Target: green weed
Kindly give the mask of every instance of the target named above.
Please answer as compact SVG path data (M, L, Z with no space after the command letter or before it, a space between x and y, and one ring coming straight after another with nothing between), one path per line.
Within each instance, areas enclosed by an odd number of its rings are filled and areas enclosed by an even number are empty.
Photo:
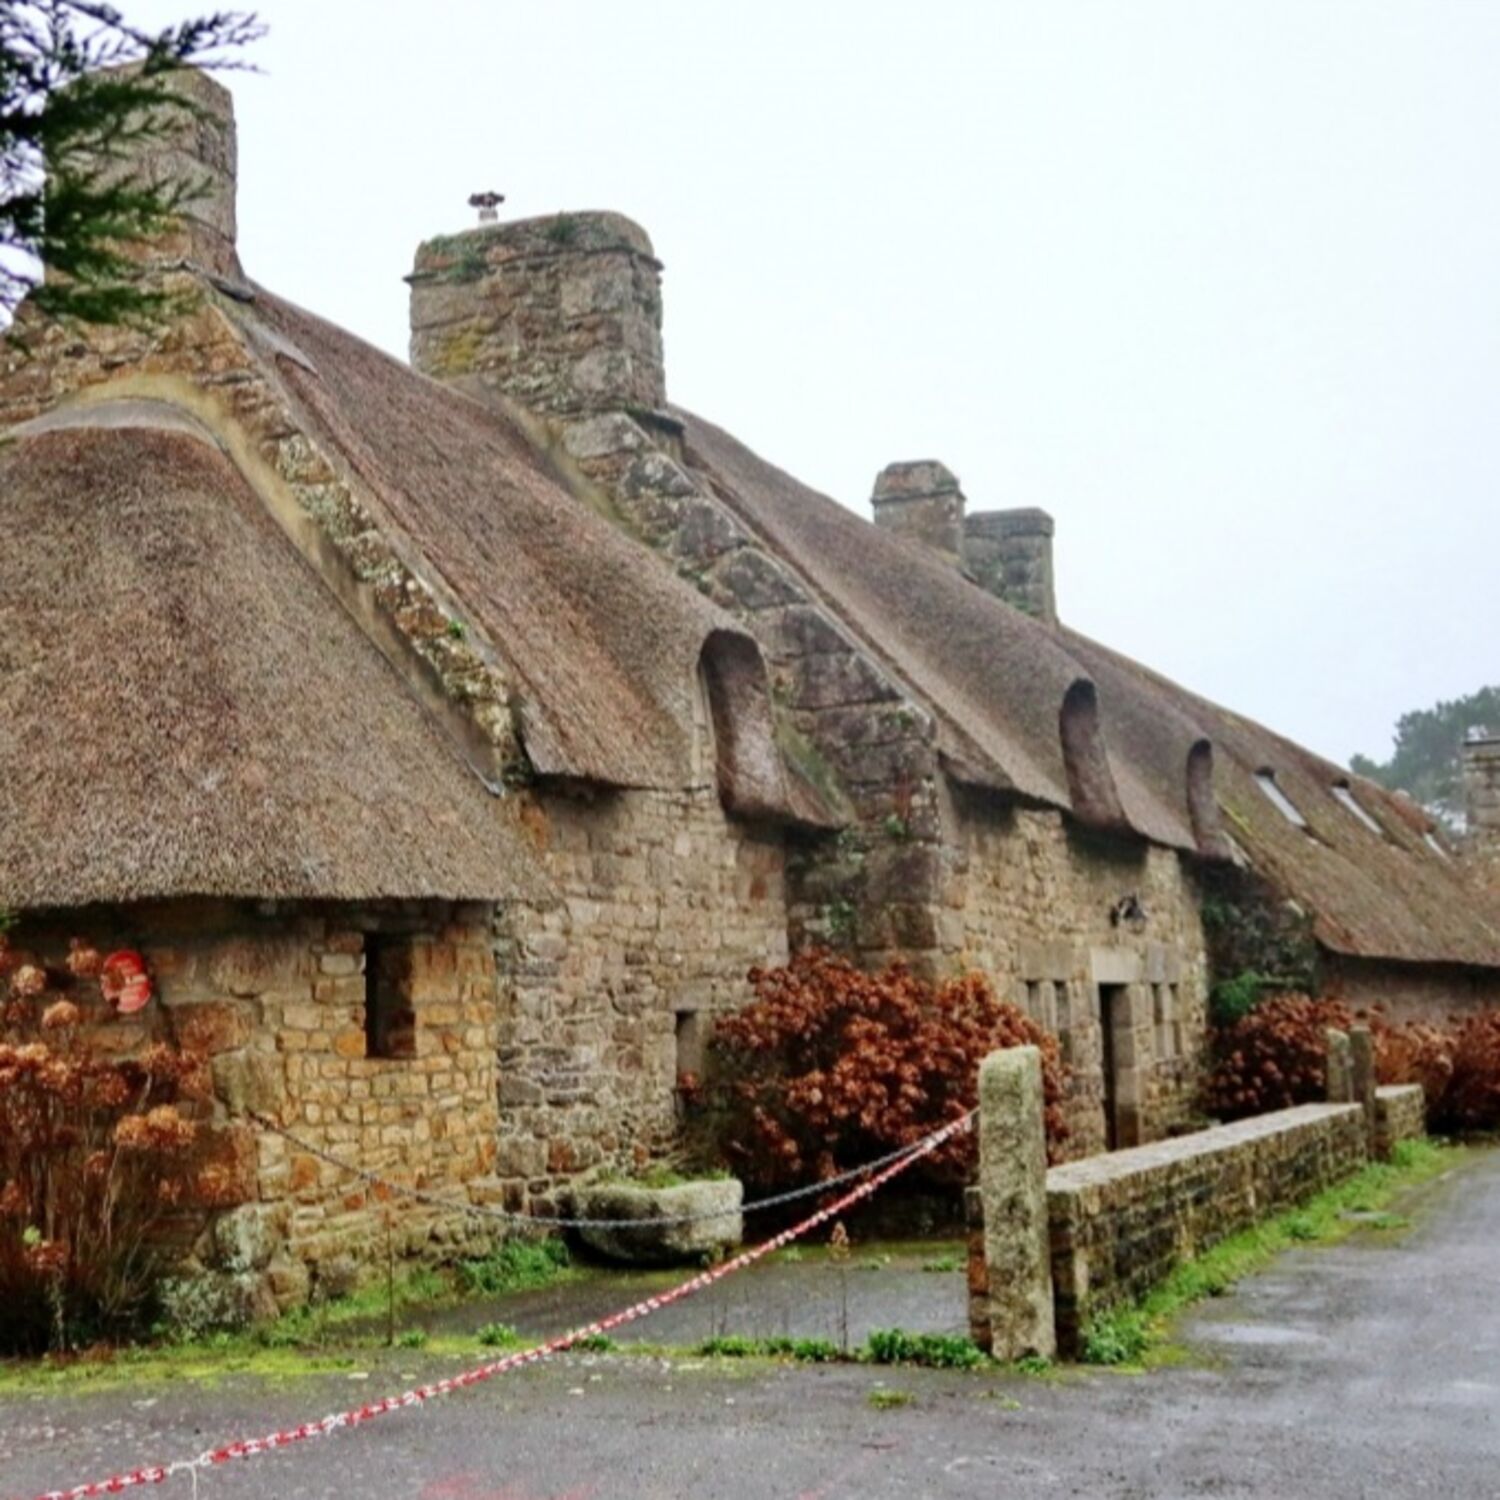
M494 1348L511 1348L519 1346L524 1342L521 1336L513 1326L498 1322L484 1324L477 1332L477 1339L482 1346Z
M900 1329L872 1330L860 1357L873 1364L911 1364L942 1368L972 1368L985 1362L986 1356L968 1337L940 1334L912 1334Z
M458 1267L459 1279L463 1290L471 1294L497 1296L544 1287L566 1278L572 1269L566 1244L559 1238L507 1240L485 1257L460 1262Z

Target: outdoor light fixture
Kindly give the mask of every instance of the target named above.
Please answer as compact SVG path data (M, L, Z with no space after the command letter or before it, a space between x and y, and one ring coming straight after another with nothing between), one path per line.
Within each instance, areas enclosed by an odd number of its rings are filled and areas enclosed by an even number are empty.
M1118 927L1123 925L1137 932L1143 930L1147 922L1147 913L1136 894L1132 893L1119 899L1110 909L1110 921L1112 926Z

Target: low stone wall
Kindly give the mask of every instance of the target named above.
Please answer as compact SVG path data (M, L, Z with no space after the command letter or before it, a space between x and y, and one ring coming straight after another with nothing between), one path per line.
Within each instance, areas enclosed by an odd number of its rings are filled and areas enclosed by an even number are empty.
M1367 1160L1365 1117L1359 1105L1305 1105L1184 1137L1070 1163L1047 1173L1047 1198L1058 1345L1063 1355L1077 1355L1088 1320L1108 1306L1142 1296L1180 1263L1244 1227L1294 1205L1352 1174Z
M1425 1134L1425 1096L1420 1084L1379 1087L1376 1092L1375 1152L1381 1160L1389 1160L1398 1142L1420 1138Z

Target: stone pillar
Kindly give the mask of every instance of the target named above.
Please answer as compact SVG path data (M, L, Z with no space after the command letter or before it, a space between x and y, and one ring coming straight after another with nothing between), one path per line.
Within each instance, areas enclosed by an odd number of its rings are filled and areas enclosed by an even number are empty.
M1352 1101L1361 1105L1365 1116L1370 1155L1376 1157L1378 1132L1376 1067L1373 1037L1368 1026L1357 1025L1351 1028L1348 1038Z
M1041 1060L1038 1049L1029 1046L1000 1050L984 1060L979 1075L979 1211L982 1218L972 1241L982 1254L983 1274L971 1273L971 1294L981 1305L971 1309L971 1327L980 1336L988 1328L988 1349L998 1360L1011 1361L1032 1353L1051 1358L1056 1350L1046 1192L1046 1151L1043 1120Z
M876 477L871 503L875 525L927 546L943 560L958 568L962 562L965 501L956 476L942 464L933 460L890 463Z
M530 410L567 419L622 411L675 424L666 414L661 323L660 266L645 230L620 214L591 212L487 225L422 243L411 276L411 362L421 372L445 381L472 378Z
M1349 1103L1354 1101L1354 1081L1350 1038L1348 1034L1335 1028L1329 1028L1326 1033L1327 1046L1326 1087L1327 1100L1331 1103Z
M963 554L966 569L980 586L1020 610L1051 626L1057 622L1053 560L1054 520L1046 511L1036 508L972 513L964 522Z

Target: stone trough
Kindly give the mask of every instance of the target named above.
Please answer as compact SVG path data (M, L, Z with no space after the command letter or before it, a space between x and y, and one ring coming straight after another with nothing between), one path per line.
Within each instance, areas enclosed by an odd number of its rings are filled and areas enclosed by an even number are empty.
M737 1179L697 1179L662 1188L629 1182L600 1182L576 1187L571 1194L571 1215L584 1219L621 1221L619 1225L603 1224L578 1230L580 1239L589 1248L610 1259L637 1265L666 1265L698 1261L741 1244L743 1187ZM623 1221L676 1217L694 1216L690 1222L629 1226Z

